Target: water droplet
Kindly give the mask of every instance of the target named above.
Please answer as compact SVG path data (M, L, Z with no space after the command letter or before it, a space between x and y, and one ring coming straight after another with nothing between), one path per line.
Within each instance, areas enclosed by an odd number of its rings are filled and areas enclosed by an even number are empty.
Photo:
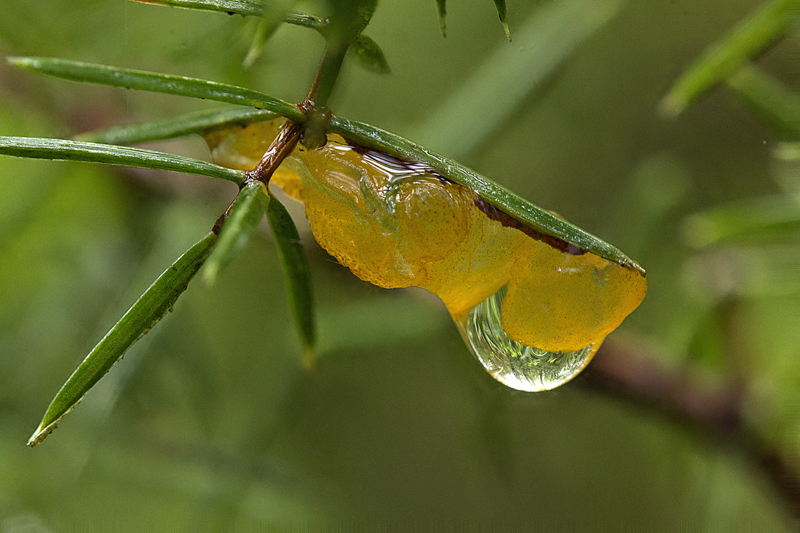
M572 352L551 352L522 344L510 338L503 329L501 323L501 305L507 289L503 287L499 291L471 309L462 317L453 317L467 345L478 360L493 377L502 383L514 389L530 392L549 390L562 385L577 375L588 363L596 351L593 344Z

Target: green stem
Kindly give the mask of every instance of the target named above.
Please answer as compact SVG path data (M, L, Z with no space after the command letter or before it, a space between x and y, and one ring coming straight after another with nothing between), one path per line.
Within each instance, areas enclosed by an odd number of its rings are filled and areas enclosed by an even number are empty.
M337 40L328 42L319 65L316 75L306 99L312 106L321 109L327 107L328 102L331 95L342 66L343 61L350 43L344 43Z
M307 97L299 106L306 114L307 120L303 137L303 145L311 149L323 146L326 142L326 135L330 114L327 105L340 71L349 43L335 39L329 39Z

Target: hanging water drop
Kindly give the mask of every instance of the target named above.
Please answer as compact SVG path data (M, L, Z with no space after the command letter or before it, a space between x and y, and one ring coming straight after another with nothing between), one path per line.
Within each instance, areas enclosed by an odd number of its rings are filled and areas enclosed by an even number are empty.
M597 342L575 351L567 352L552 352L525 345L510 338L503 329L501 323L501 305L507 289L503 287L499 291L471 309L461 317L453 317L467 345L475 357L494 378L512 388L528 392L549 390L559 386L570 380L582 371L595 354Z

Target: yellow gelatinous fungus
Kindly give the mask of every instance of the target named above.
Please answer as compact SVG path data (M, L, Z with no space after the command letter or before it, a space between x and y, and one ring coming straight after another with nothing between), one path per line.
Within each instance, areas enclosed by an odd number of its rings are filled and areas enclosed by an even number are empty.
M271 179L289 195L303 202L314 235L319 244L358 277L384 288L418 286L440 297L476 353L484 343L471 340L470 319L479 305L498 295L497 307L502 329L512 341L539 350L535 353L580 353L582 359L574 364L573 376L583 368L607 334L614 330L642 302L647 286L641 271L603 258L528 227L481 199L477 194L420 164L402 161L382 153L350 145L333 134L322 148L310 150L300 146ZM277 120L208 134L207 138L215 163L245 170L254 168L277 132ZM503 351L493 346L502 341L489 340L487 351ZM552 388L541 384L525 390ZM525 351L513 348L514 358Z

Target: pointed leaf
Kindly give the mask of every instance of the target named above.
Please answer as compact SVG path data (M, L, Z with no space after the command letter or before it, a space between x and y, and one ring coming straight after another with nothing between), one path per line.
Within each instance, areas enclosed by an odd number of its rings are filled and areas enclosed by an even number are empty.
M800 136L800 94L793 92L766 74L754 67L746 66L726 81L728 85L752 107L771 123L775 128L794 137Z
M219 242L207 262L203 278L208 283L214 282L218 273L230 264L242 250L264 216L267 204L267 200L263 192L264 187L262 183L256 180L251 180L244 186L231 206L220 232Z
M442 32L443 37L446 37L446 0L436 0L437 9L439 16L440 27Z
M462 165L400 136L363 123L333 116L329 123L329 130L357 144L384 152L404 160L424 163L443 176L471 190L499 209L532 229L624 265L644 272L640 265L628 257L618 249L550 212L531 203L507 189Z
M775 0L744 20L719 41L708 48L678 80L660 104L660 110L664 116L673 118L740 68L797 27L800 22L800 0Z
M254 33L249 50L243 64L245 68L249 68L260 56L264 45L271 38L282 22L284 22L292 6L291 0L269 0L262 3L263 8L262 17L257 26Z
M220 178L239 184L243 182L244 176L243 172L230 169L207 162L170 154L143 149L48 138L8 137L0 136L0 154L31 158L98 163L163 170Z
M130 0L136 2L190 9L212 11L243 15L262 16L264 12L264 2L257 0ZM320 31L324 31L327 23L320 18L298 13L286 13L283 20L287 23Z
M304 123L305 115L296 106L281 100L249 89L192 78L119 68L54 58L19 57L6 59L10 64L36 72L80 82L94 83L140 90L212 100L270 110L284 116L297 123Z
M391 69L380 46L371 38L363 34L361 34L350 47L348 51L358 62L362 66L371 71L381 74L387 74L391 72Z
M305 363L308 368L314 367L314 353L316 342L316 328L313 292L309 265L295 224L285 207L269 191L269 203L267 209L267 215L272 231L286 278L290 307L305 349Z
M71 411L90 389L97 383L134 343L151 329L169 311L208 256L217 239L216 235L210 233L185 253L160 276L95 347L62 387L49 406L39 426L27 443L31 446L35 446L51 433L64 415Z
M506 0L494 0L495 5L498 13L499 18L503 26L505 33L509 42L512 40L507 20Z
M268 39L272 36L278 25L271 24L265 20L260 20L256 27L252 38L251 43L245 58L242 63L244 68L249 69L261 55L263 48Z
M251 15L260 16L264 6L262 1L256 0L131 0L136 2L189 9L213 11L223 12L231 14Z
M267 121L279 116L271 111L247 108L231 108L197 112L161 121L135 124L84 133L77 136L75 140L98 143L119 144L132 144L157 140L174 138L194 134L202 134L211 129L232 127L236 125L246 125L256 122Z

